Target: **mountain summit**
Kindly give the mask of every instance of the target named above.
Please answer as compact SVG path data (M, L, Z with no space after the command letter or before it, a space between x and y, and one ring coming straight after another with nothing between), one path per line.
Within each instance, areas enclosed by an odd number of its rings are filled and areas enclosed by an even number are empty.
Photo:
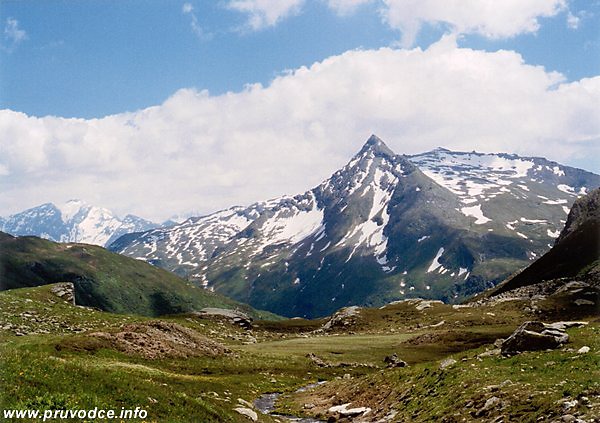
M362 156L371 152L376 156L383 157L392 157L396 155L385 143L385 142L375 135L371 135L360 150L355 157Z
M376 306L395 300L417 297L457 301L500 281L547 251L558 236L571 206L577 197L600 184L600 176L542 159L503 154L463 153L440 149L413 156L396 155L377 136L371 136L358 153L347 164L318 186L302 194L282 197L244 207L235 207L202 217L191 218L177 225L123 236L111 245L111 249L173 271L207 289L214 290L256 307L289 316L323 316L341 307L355 304Z
M93 244L104 246L109 244L121 236L127 233L149 230L159 225L133 215L128 215L121 219L108 209L90 205L81 200L74 199L58 206L51 203L47 203L10 216L5 219L0 219L0 230L17 236L30 235L61 242L75 242Z

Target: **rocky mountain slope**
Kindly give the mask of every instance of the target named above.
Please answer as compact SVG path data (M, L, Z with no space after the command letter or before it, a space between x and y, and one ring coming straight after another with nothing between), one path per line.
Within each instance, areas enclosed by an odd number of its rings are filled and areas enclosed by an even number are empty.
M0 230L16 236L28 235L36 236L59 242L78 242L106 246L124 234L149 230L161 226L133 215L128 215L121 219L107 209L90 205L80 200L72 200L60 206L49 203L38 206L10 216L4 219L0 219Z
M173 227L126 235L112 244L110 249L173 271L203 286L247 303L285 315L316 316L328 314L340 307L355 304L377 306L396 299L419 297L457 301L491 286L547 251L563 226L571 205L578 196L600 185L600 176L542 159L499 154L459 153L441 149L411 157L396 155L378 137L372 136L350 162L317 187L300 195L283 197L245 207L235 207L203 217L193 218Z
M553 247L545 254L523 271L504 282L487 294L490 298L526 287L543 284L554 287L557 291L566 285L576 283L575 289L581 292L589 286L600 288L600 189L597 189L576 200L570 212L565 226ZM589 303L593 298L585 300Z
M245 305L241 304L217 294L198 288L171 273L139 261L110 252L101 247L84 244L57 243L34 237L16 237L0 232L0 291L11 289L43 285L60 282L70 282L74 284L75 294L75 302L79 305L95 307L105 311L152 316L193 311L208 307L239 308L257 317L259 313ZM265 312L264 316L273 316Z

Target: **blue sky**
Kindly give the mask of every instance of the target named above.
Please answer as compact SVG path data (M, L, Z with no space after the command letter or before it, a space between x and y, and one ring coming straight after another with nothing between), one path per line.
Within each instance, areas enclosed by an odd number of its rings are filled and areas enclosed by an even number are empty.
M600 0L191 0L187 1L107 0L0 0L0 195L6 200L0 206L0 216L45 202L79 198L125 213L133 213L158 220L193 210L201 213L309 189L348 161L372 132L380 136L396 153L419 153L436 147L541 156L600 174Z

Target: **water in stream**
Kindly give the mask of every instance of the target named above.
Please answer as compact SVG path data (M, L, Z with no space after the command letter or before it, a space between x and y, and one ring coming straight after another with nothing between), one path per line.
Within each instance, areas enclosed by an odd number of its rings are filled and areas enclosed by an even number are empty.
M289 422L306 423L320 423L324 421L311 418L306 418L294 416L275 414L272 413L275 408L275 403L281 394L282 393L268 393L262 395L253 402L257 410L264 414L268 414L274 417L277 417ZM302 392L326 382L319 382L308 385L297 390L296 392Z

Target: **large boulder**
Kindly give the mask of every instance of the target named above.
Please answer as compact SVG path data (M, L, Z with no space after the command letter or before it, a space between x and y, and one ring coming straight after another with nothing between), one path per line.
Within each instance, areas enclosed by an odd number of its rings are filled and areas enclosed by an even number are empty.
M550 324L545 324L538 321L529 321L524 323L518 328L505 340L501 343L501 354L507 356L514 355L526 351L537 351L542 350L555 349L569 341L569 335L564 331L568 328L585 324L585 322L558 322Z

